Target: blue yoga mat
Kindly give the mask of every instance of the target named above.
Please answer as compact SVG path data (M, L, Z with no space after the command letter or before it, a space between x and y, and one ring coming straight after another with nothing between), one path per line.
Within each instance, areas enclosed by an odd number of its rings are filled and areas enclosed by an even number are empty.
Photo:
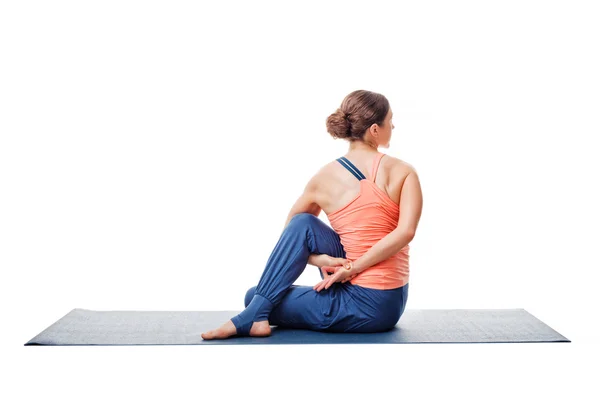
M285 328L273 326L271 337L233 337L221 340L202 340L201 333L218 327L241 311L98 311L76 308L30 340L24 345L183 345L254 344L334 344L467 343L494 343L571 342L569 340L523 309L406 309L399 322L392 330L379 333L335 333Z

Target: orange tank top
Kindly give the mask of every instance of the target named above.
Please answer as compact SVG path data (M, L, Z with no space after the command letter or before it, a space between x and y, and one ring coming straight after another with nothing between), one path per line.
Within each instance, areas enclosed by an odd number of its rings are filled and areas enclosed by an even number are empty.
M343 207L327 215L332 228L337 232L346 253L346 258L353 261L359 258L381 239L397 227L399 215L399 206L381 189L375 184L375 178L381 158L386 154L379 153L375 156L372 166L371 176L368 180L347 158L343 157L336 159L359 180L360 188L358 195ZM375 289L394 289L405 285L409 279L409 247L408 243L399 253L366 269L349 282L353 284Z

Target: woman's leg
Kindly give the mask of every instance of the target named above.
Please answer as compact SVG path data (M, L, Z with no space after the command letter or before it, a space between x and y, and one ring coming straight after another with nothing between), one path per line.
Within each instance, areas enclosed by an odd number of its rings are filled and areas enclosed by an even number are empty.
M345 253L339 237L335 231L317 217L308 213L299 213L292 218L282 233L269 258L252 298L243 311L231 319L238 335L247 336L254 322L268 320L271 312L282 300L284 296L306 267L310 254L328 254L334 257L345 258Z
M363 287L349 283L334 283L329 289L316 292L312 286L306 286L292 285L282 300L271 312L268 320L270 324L285 328L307 329L320 331L337 332L354 332L369 333L386 331L393 328L399 320L405 309L408 295L408 283L402 287L396 289L380 290ZM248 306L255 294L256 285L247 291L244 305Z
M342 320L355 322L361 317L355 312L350 311L348 305L351 301L350 283L334 283L329 289L318 292L311 286L292 285L287 291L279 304L272 309L268 319L270 325L275 325L279 327L301 329L307 329L319 331L335 331L334 327ZM256 285L248 290L245 300L246 307L255 295Z

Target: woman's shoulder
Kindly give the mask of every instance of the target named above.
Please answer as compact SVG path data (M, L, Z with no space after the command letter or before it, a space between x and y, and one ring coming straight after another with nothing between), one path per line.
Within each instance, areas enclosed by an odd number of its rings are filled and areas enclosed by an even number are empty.
M385 155L381 159L380 163L381 167L391 170L402 175L406 175L411 172L415 172L415 167L410 163L405 160L401 159L385 153L381 153ZM336 173L336 171L339 172L339 167L337 159L335 159L325 163L322 167L319 168L315 175L324 178L330 177Z
M410 163L405 160L386 154L384 158L383 156L381 161L382 167L387 169L395 176L405 176L412 172L416 173L415 167Z
M387 170L388 174L397 178L404 177L413 172L417 173L415 167L410 163L405 160L401 159L385 153L383 153L385 156L381 158L380 167ZM327 162L316 171L313 178L320 183L326 184L336 177L339 172L339 167L337 159L332 160Z
M409 168L413 168L412 164L407 161L403 159L398 158L386 153L381 162L386 162L394 165L400 167Z

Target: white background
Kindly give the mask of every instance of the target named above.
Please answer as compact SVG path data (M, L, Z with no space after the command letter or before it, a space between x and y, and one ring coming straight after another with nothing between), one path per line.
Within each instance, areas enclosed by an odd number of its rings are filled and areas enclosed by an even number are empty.
M413 1L239 2L122 1L5 1L0 8L0 260L2 268L2 357L4 398L197 398L205 396L320 398L382 396L389 398L592 398L597 396L598 324L597 276L599 235L598 146L600 100L598 7L591 1ZM411 163L420 175L424 199L423 213L411 250L411 284L407 308L524 308L573 342L551 344L392 345L28 347L22 345L74 308L101 310L241 310L246 289L256 284L293 203L317 169L347 152L347 143L327 134L324 122L351 90L379 91L389 99L395 116L391 148L379 150ZM297 283L312 285L320 278L315 267L309 266Z

